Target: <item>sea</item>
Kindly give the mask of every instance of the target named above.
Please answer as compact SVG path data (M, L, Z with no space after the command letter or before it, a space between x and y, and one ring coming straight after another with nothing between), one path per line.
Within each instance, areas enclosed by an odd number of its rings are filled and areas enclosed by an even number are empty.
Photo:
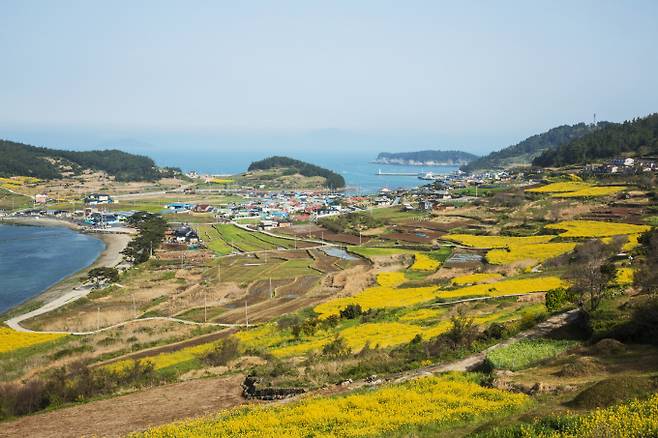
M0 314L37 295L72 274L92 264L105 248L104 242L97 238L89 235L78 233L66 227L32 226L0 224Z
M287 155L334 171L340 174L345 178L347 186L347 192L351 194L370 194L375 193L384 188L392 189L399 188L414 188L428 183L417 176L430 172L436 175L445 175L453 173L458 170L458 166L416 166L388 165L372 163L377 156L367 152L354 151L349 153L326 151L303 151L297 150L293 153L276 153L280 155ZM185 171L194 171L204 174L234 174L246 171L250 163L274 154L265 152L255 153L251 152L235 153L227 153L223 151L215 153L211 150L206 150L201 153L182 153L177 150L150 151L150 156L160 165L167 165L179 167ZM384 173L414 173L414 176L378 175L380 170Z

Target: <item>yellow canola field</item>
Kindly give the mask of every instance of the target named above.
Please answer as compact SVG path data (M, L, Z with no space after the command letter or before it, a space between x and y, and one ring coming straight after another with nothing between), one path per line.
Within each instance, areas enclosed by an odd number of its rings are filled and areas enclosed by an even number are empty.
M181 350L159 354L141 359L140 360L153 363L155 370L159 370L193 360L210 351L214 348L215 343L206 343L195 346L181 349ZM127 359L107 365L106 368L110 370L119 371L133 364L135 360Z
M580 190L586 189L593 186L590 184L578 181L567 181L565 182L557 182L549 184L540 187L528 189L527 188L526 192L533 193L551 193L574 192Z
M576 242L563 242L561 243L547 243L531 244L511 245L505 249L494 249L486 253L486 258L489 263L502 265L524 260L534 260L538 262L542 262L549 259L571 251L575 248Z
M555 276L548 276L544 277L538 277L523 279L514 279L501 281L493 283L473 285L460 288L448 291L439 291L439 298L452 298L474 296L485 296L494 297L506 295L523 294L527 293L548 291L554 289L567 286L566 282Z
M364 311L373 308L391 308L411 306L422 302L429 301L437 297L438 288L433 286L428 287L408 288L403 288L397 289L390 287L377 286L366 289L358 294L351 297L346 297L338 298L319 304L313 310L318 314L320 319L325 319L332 315L338 315L340 311L350 304L359 304Z
M400 321L421 321L433 319L437 318L445 313L449 309L445 308L439 308L433 309L425 308L416 310L406 313L399 318Z
M39 344L49 342L67 336L64 334L29 333L23 332L19 332L9 328L4 328L0 327L0 353L4 353L13 351Z
M218 414L157 427L133 436L146 438L193 437L238 437L242 438L283 437L297 438L315 436L365 437L391 434L403 427L418 427L431 424L435 430L491 417L508 415L524 408L529 402L528 396L480 386L459 375L437 377L424 377L401 384L388 386L374 390L353 393L344 396L307 398L287 404L255 405L228 410Z
M434 271L439 268L440 264L441 263L425 254L421 253L416 253L414 256L414 262L410 269L416 271Z
M396 287L405 282L405 274L402 272L384 272L377 275L377 282L380 286L387 287Z
M547 225L546 228L560 230L565 230L559 235L562 237L609 237L619 235L638 234L649 230L651 227L647 225L638 225L625 223L582 220L570 220Z
M549 235L531 236L525 237L503 236L489 236L465 234L449 234L442 237L444 239L454 241L470 247L486 249L489 248L505 248L514 245L522 245L546 243L553 239L555 236Z
M616 273L615 283L619 285L628 285L633 283L634 277L634 268L623 267L618 269Z
M559 198L567 198L590 197L597 197L614 195L628 188L625 186L593 186L569 192L553 193L550 197Z
M455 277L451 281L451 283L458 286L487 282L491 280L497 280L502 278L502 275L498 273L477 273Z

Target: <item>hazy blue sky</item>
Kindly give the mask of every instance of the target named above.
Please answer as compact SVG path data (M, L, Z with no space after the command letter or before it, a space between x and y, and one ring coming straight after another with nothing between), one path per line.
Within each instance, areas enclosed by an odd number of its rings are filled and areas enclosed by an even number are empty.
M617 121L658 111L658 1L451 1L242 2L238 1L58 1L0 0L0 136L54 146L79 147L118 144L125 149L168 148L181 145L233 151L237 148L357 148L376 151L459 147L479 153L498 148L559 124L591 120L595 111L601 119Z

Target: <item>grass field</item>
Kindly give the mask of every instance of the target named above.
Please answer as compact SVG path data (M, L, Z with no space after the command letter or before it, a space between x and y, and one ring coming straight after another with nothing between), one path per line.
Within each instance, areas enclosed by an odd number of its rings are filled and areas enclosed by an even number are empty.
M13 193L7 190L0 188L0 210L15 210L30 207L34 205L32 198L22 195Z
M366 258L382 256L386 256L402 254L415 254L417 251L402 248L380 247L349 246L348 251Z
M523 340L492 351L487 356L488 363L494 368L516 371L534 366L544 361L552 358L565 351L576 344L572 341L545 339L535 339L533 340Z

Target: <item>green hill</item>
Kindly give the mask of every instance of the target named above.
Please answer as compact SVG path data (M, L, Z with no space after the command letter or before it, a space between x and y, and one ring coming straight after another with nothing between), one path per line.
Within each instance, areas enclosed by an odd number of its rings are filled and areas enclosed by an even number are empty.
M325 186L329 188L340 188L345 187L345 181L342 176L330 170L308 163L287 157L279 156L274 156L258 161L252 162L247 171L278 169L289 169L306 177L322 177L326 179Z
M53 149L33 146L6 140L0 140L0 176L4 177L17 176L30 176L42 179L50 179L62 177L63 172L72 172L77 174L86 169L105 172L113 176L119 181L133 181L154 180L161 177L161 171L150 158L132 154L117 150L71 151Z
M550 150L545 151L533 160L533 165L545 167L555 167L573 164L586 164L592 161L620 156L658 155L658 112L643 118L638 118L622 123L608 123L598 130L580 138Z
M529 165L534 159L545 151L553 149L589 134L607 125L607 122L601 122L596 126L583 123L572 125L564 125L553 128L543 133L532 136L516 144L489 154L471 162L460 168L466 172L472 172L481 169L485 169L506 168L521 165Z

